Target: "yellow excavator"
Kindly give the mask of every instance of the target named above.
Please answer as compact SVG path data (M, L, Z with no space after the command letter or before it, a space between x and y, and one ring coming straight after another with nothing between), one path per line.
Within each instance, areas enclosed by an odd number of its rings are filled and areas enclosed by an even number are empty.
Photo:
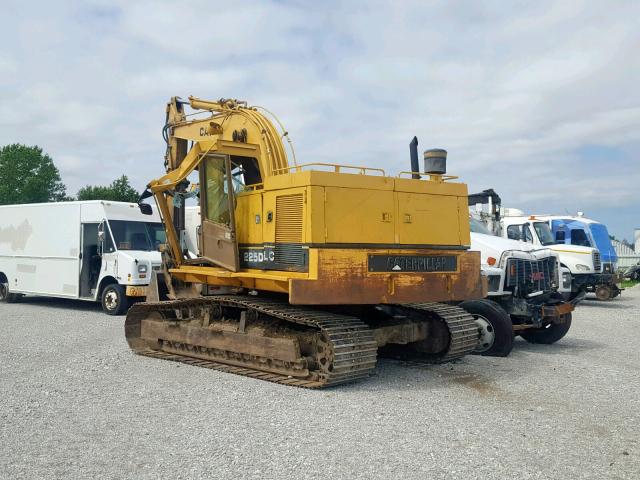
M362 379L374 370L378 354L420 362L443 362L459 358L475 350L480 332L472 316L452 303L485 297L487 291L480 274L480 253L468 250L470 242L466 186L446 174L446 150L426 150L423 170L419 164L416 138L411 144L411 170L391 178L381 169L322 163L298 164L287 133L271 112L234 99L211 101L190 97L188 102L174 96L168 104L163 132L167 147L165 175L149 183L139 205L144 214L152 208L142 200L154 196L166 230L162 269L153 273L152 291L145 302L132 305L125 320L126 339L134 352L294 386L320 388ZM185 199L194 194L194 184L199 184L200 223L197 256L185 247Z

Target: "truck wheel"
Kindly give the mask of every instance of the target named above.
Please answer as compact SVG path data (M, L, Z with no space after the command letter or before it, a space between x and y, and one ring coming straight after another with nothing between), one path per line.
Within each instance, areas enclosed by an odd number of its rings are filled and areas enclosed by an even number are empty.
M9 288L9 283L0 283L0 303L17 303L23 295L20 294L10 293Z
M121 315L127 312L129 305L129 300L126 296L124 288L118 284L111 284L106 286L103 290L101 298L102 307L104 312L110 315Z
M513 347L514 341L513 325L509 314L498 304L490 300L473 300L463 302L459 305L474 317L478 326L479 334L479 343L477 349L472 353L487 356L499 356L503 357L508 356Z
M562 316L564 321L561 323L551 323L544 327L537 329L529 329L523 330L519 333L527 342L537 344L552 344L558 341L564 337L570 329L572 320L572 313L568 313Z
M613 293L611 287L608 285L598 285L595 290L596 298L601 301L605 301L609 300L613 298Z
M8 299L10 294L9 293L8 283L0 283L0 302L4 303L8 303L9 301Z

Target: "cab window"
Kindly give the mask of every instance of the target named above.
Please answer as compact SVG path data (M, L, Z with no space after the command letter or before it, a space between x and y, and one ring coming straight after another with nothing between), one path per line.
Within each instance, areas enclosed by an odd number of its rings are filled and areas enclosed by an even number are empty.
M507 235L509 239L514 240L521 240L521 237L522 225L509 225L507 229Z
M232 163L232 170L231 174L233 189L234 193L238 193L242 192L246 190L246 186L245 171L241 165L237 165Z
M257 159L251 157L231 156L232 171L232 175L234 186L234 191L237 193L245 189L245 186L260 184L262 180Z
M490 231L488 230L484 224L480 221L472 217L470 217L470 228L471 232L476 233L478 233L488 235L495 235Z
M529 225L522 224L518 225L510 225L507 229L507 235L509 239L514 240L523 241L533 243L533 238L530 230L528 226Z
M542 245L551 245L555 243L551 230L548 224L544 222L534 222L533 226Z
M225 161L219 157L210 156L205 159L205 180L206 218L213 222L225 225L230 225L230 220L229 199L227 186Z
M574 245L590 247L590 243L585 231L581 229L575 229L571 231L571 244Z
M230 173L227 169L227 163L224 157L217 155L210 155L203 160L204 172L204 192L205 218L212 222L229 226L231 221L231 206L229 194L238 194L251 189L251 186L261 183L261 177L257 160L250 157L230 156ZM228 192L231 187L232 192Z
M104 234L104 253L112 253L116 251L115 245L113 239L109 224L105 221L103 224Z

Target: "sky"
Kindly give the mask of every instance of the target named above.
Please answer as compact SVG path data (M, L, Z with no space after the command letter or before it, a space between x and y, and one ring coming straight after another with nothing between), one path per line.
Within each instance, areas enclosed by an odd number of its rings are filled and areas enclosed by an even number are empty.
M165 145L161 136L165 106L170 97L238 98L274 111L291 134L299 163L325 162L382 167L390 175L409 168L409 141L416 134L420 149L445 148L448 152L448 174L457 175L475 192L494 187L506 205L531 213L574 214L578 211L605 223L616 237L630 239L640 223L640 2L636 1L393 1L270 1L217 2L213 0L174 2L118 1L3 1L0 35L0 145L18 142L42 147L54 160L71 194L86 184L106 184L125 173L137 189L162 174Z

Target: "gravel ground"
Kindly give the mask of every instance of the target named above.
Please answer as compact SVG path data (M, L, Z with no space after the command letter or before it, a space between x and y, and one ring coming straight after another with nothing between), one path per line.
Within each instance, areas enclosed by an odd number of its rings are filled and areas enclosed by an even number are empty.
M640 478L640 288L632 288L610 303L584 301L574 314L574 325L566 338L553 346L535 346L518 340L510 358L500 359L471 356L451 365L416 367L392 361L380 361L375 376L366 381L325 391L307 391L170 362L136 356L129 351L122 333L123 317L107 317L92 304L28 297L20 304L0 305L0 478L259 478L390 478L507 479Z

